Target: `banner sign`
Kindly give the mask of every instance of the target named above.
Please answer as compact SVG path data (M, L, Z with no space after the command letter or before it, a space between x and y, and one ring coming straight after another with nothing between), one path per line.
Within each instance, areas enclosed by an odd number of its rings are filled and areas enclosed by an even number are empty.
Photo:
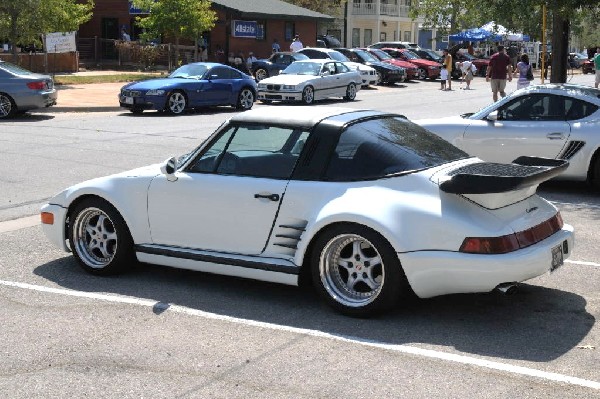
M76 51L75 31L71 32L63 32L47 33L45 36L45 44L47 53L61 53L72 52Z
M257 21L250 21L232 20L232 36L235 37L256 38L258 29L257 28Z

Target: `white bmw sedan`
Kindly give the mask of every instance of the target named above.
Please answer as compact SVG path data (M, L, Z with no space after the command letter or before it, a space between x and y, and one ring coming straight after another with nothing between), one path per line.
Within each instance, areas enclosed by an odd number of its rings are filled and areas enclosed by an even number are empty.
M520 156L533 156L569 160L569 167L556 178L580 181L587 181L600 190L600 90L588 86L567 84L548 84L531 86L514 92L503 99L473 114L437 119L416 120L415 122L438 135L468 153L487 161L508 163Z
M362 82L361 76L358 72L347 67L344 63L328 59L322 60L303 60L292 63L278 75L262 80L258 84L258 99L265 104L274 101L299 101L305 104L311 104L315 101L332 97L341 97L348 101L354 100Z
M294 285L312 280L323 299L340 312L354 316L368 316L390 308L413 294L423 298L446 294L506 291L517 283L560 268L573 249L573 231L554 206L534 193L539 183L560 173L569 164L565 161L523 157L510 164L484 163L398 115L374 111L314 106L303 110L286 106L242 112L224 123L209 139L187 154L159 164L83 182L61 192L42 208L43 229L51 241L65 251L71 251L83 269L99 276L125 271L137 261L154 264Z

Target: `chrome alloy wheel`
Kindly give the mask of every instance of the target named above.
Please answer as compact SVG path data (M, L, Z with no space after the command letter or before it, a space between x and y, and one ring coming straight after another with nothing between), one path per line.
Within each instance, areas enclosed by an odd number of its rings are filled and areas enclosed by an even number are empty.
M76 251L82 261L91 268L98 269L104 268L111 263L117 251L117 234L114 223L106 213L98 208L90 207L78 214L73 225L73 242L74 246L73 250Z
M379 253L372 243L359 235L351 234L343 234L333 238L326 244L321 253L319 265L319 273L322 285L332 298L342 305L350 307L362 307L374 301L380 293L384 284L385 275L383 262Z
M306 104L312 104L314 100L314 91L312 86L308 86L304 88L302 95L303 102Z
M241 91L239 95L239 100L238 104L241 109L247 110L251 109L254 103L254 94L251 90L246 88Z
M267 78L268 76L268 72L264 69L261 68L256 71L255 76L257 81L260 81Z
M180 92L173 92L168 99L168 109L171 113L176 114L181 114L185 110L186 104L186 99L184 95Z
M3 94L0 94L0 118L4 118L9 116L14 112L13 107L13 105L11 99L7 96Z

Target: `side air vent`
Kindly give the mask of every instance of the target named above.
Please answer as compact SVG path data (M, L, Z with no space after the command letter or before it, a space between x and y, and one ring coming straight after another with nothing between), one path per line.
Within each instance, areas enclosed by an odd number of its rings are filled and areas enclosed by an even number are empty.
M294 254L302 235L308 222L304 220L297 220L293 223L287 223L278 225L274 233L273 245L278 247L287 249L286 254Z
M585 143L584 141L570 141L565 149L559 157L561 159L569 160L570 159L576 154L584 147Z

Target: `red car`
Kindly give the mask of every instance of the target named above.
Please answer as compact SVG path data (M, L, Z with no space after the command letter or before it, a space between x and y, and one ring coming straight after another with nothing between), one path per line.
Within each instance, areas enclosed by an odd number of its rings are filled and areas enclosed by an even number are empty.
M585 74L590 73L594 73L594 64L592 60L591 59L587 59L589 60L586 60L581 63L582 73Z
M387 63L404 68L406 71L406 80L417 79L419 78L419 68L414 64L410 62L399 59L394 58L384 51L380 49L369 48L362 49L368 52L381 61Z
M489 65L489 59L479 58L473 56L467 53L458 52L453 55L453 59L454 63L466 61L470 61L476 66L477 70L477 75L481 76L485 76L487 68Z
M419 75L420 79L426 79L428 78L434 80L440 77L441 65L439 63L421 58L413 52L407 49L388 48L381 49L394 58L404 60L416 65L419 70Z

